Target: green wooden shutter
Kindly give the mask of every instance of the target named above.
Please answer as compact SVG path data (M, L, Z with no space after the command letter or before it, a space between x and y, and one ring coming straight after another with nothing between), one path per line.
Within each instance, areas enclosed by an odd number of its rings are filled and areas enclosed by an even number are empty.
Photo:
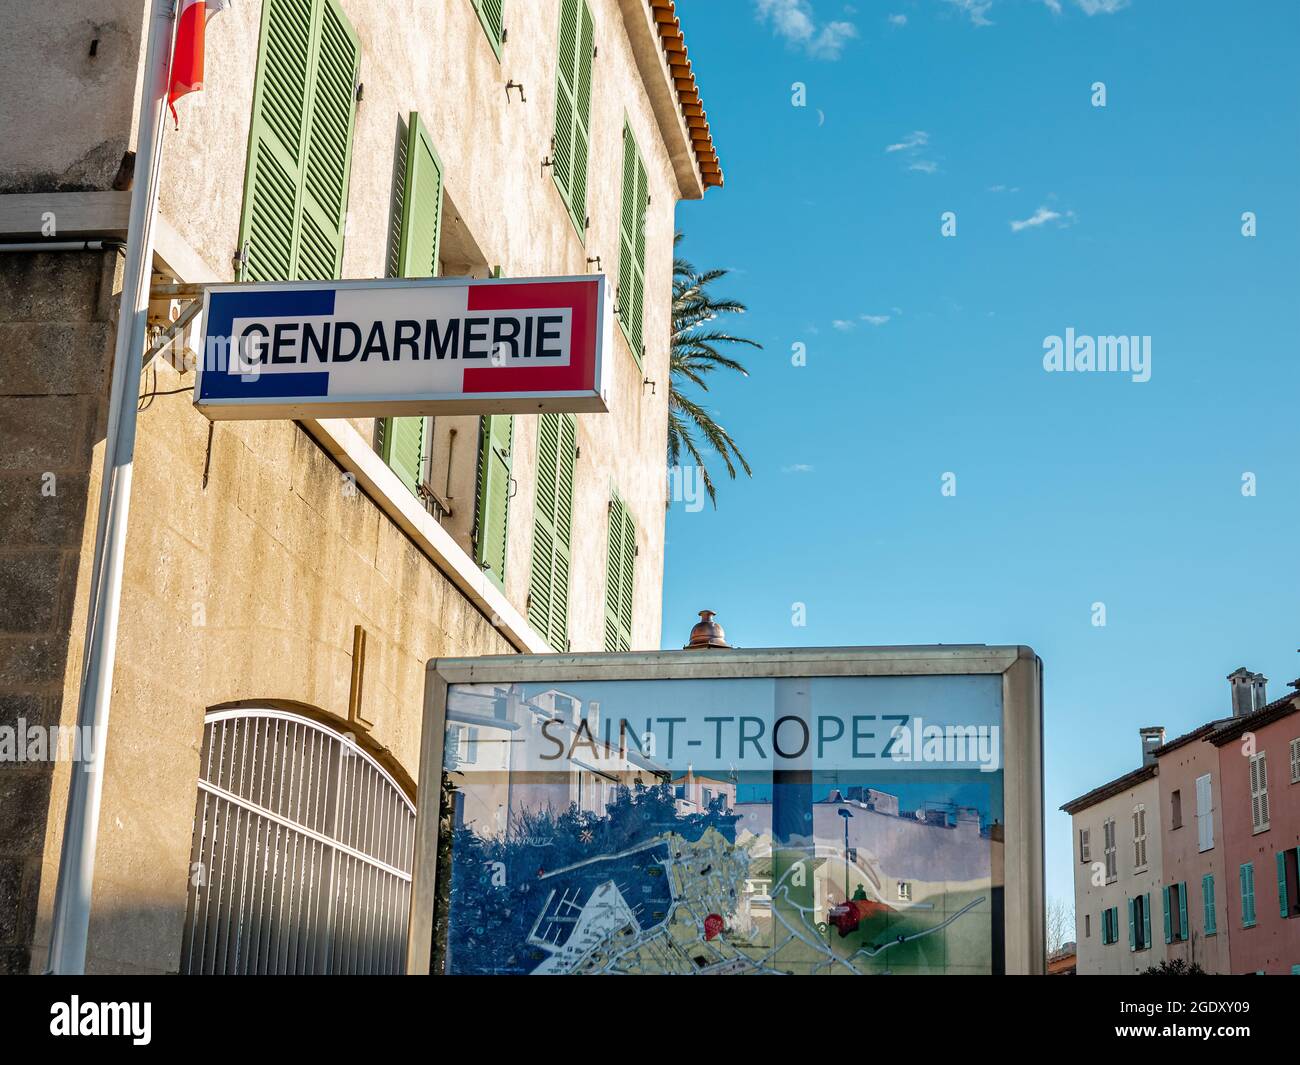
M642 362L644 342L643 326L645 283L645 225L648 190L646 170L630 128L625 125L623 134L622 189L622 208L620 218L620 247L618 301L618 320L638 365Z
M1278 851L1276 855L1277 875L1280 915L1283 919L1289 916L1286 867L1286 851Z
M1241 914L1243 927L1253 927L1255 923L1254 888L1253 877L1253 864L1248 862L1241 865L1239 870L1241 894Z
M1217 924L1214 879L1212 874L1205 874L1202 879L1205 925L1205 935L1213 935L1217 933Z
M503 41L503 0L471 0L478 14L486 35L496 55L500 58Z
M498 585L504 583L507 549L509 499L513 492L513 480L511 476L513 417L509 415L489 415L481 419L482 444L480 458L476 550L476 561Z
M1167 945L1172 941L1171 891L1170 886L1166 886L1162 889L1163 903L1164 940Z
M590 113L594 40L594 22L585 0L561 0L561 15L557 59L556 107L552 157L553 176L579 234L585 237Z
M425 417L402 417L385 419L380 428L380 456L397 474L404 485L414 494L418 496L423 476L423 461L425 446Z
M1132 898L1127 899L1128 913L1129 937L1129 947L1130 951L1136 951L1136 900Z
M1187 891L1187 883L1182 881L1179 885L1178 899L1179 903L1179 920L1180 940L1185 941L1189 939L1190 933L1188 922Z
M636 539L635 523L624 503L615 495L610 504L609 515L606 600L605 605L605 650L610 652L631 650L632 639L633 603Z
M405 149L400 164L405 167L400 186L401 223L397 259L398 275L404 277L430 277L438 274L442 188L442 166L429 135L418 114L413 112L409 117ZM380 428L381 456L399 476L406 487L417 495L423 475L424 456L427 446L425 416L387 418Z
M327 279L338 276L341 267L354 115L354 97L359 48L354 31L335 0L266 0L263 8L239 244L248 253L240 274L243 280Z
M576 452L576 420L572 415L546 414L539 419L537 478L533 551L528 608L529 620L555 650L567 650L567 627L571 540L573 481Z
M443 176L442 166L427 130L417 113L412 112L409 119L406 158L406 169L402 205L402 234L399 255L400 275L404 277L431 277L437 275L439 250Z
M1150 893L1143 894L1143 937L1144 947L1150 948L1152 944L1151 933L1151 914Z

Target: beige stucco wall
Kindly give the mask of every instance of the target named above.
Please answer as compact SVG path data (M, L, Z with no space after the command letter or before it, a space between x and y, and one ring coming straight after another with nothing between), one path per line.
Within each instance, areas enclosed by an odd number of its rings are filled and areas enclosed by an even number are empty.
M147 401L141 415L90 941L90 971L174 971L179 959L203 715L211 706L240 701L301 707L347 728L355 625L367 631L364 710L373 721L366 744L402 779L415 778L424 665L429 657L509 652L512 645L392 520L386 500L353 490L342 469L302 427L290 422L208 424L183 392ZM602 643L608 499L616 487L638 521L633 647L658 647L663 549L668 316L676 181L626 34L618 0L592 0L597 44L588 207L592 226L581 241L542 162L551 134L558 2L510 2L505 9L509 40L498 63L469 1L368 3L342 0L361 41L364 96L356 115L343 276L383 275L397 123L418 110L438 146L449 197L485 261L514 276L586 273L589 255L616 273L622 127L627 117L647 164L652 202L647 219L646 363L638 369L617 327L609 362L611 414L579 416L570 625L574 650L598 649ZM134 106L122 94L137 74L144 0L103 4L91 24L82 5L57 0L24 8L9 24L8 41L49 39L60 54L22 67L0 62L0 94L14 88L15 73L45 88L23 87L29 122L71 114L57 138L0 139L0 191L108 187L133 123ZM193 267L181 280L229 280L237 236L261 4L249 0L216 17L209 28L207 91L181 102L182 126L165 141L161 212ZM524 613L531 548L536 417L518 417L505 596ZM75 608L57 718L74 722L95 496L92 475L86 515L71 532L80 560L60 585ZM43 965L70 767L56 765L48 799L32 965ZM162 393L193 381L164 365L152 368L147 385ZM83 350L84 361L102 372L112 359L110 338ZM79 52L97 33L102 41L91 72ZM508 80L523 84L527 102L505 96ZM103 446L101 424L89 467L97 474ZM94 109L77 110L94 82Z
M1133 974L1159 964L1167 957L1163 934L1161 833L1158 779L1153 777L1072 816L1072 849L1075 884L1075 909L1078 974ZM1150 894L1152 943L1142 951L1130 951L1127 900L1141 894ZM1116 821L1117 877L1112 883L1093 884L1093 864L1104 863L1103 825L1108 818ZM1146 806L1147 865L1140 869L1134 867L1133 812L1138 803ZM1110 906L1119 908L1118 941L1103 946L1101 935L1101 912ZM1091 862L1080 862L1079 830L1090 829ZM1090 916L1090 934L1085 935L1085 915Z

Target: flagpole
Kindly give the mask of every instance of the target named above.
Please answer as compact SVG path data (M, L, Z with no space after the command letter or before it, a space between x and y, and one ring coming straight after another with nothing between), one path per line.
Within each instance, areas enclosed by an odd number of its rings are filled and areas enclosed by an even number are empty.
M174 19L174 0L152 0L147 28L147 47L138 121L137 147L109 406L78 709L79 736L92 735L90 760L72 766L51 931L48 971L57 974L81 974L85 968L91 900L130 501L138 401L153 261L153 224L158 198L158 179Z

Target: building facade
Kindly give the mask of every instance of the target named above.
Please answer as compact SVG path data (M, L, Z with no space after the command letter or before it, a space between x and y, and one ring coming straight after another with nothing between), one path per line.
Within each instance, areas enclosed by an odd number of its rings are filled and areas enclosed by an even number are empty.
M161 335L192 287L206 282L405 276L555 276L605 272L615 293L608 414L210 423L191 408L192 370L158 358L145 368L89 943L88 972L388 971L401 968L425 661L446 655L658 647L664 536L668 349L675 203L722 181L671 0L454 0L418 6L343 0L248 0L209 21L205 91L184 99L164 138L156 235L154 324ZM36 750L32 736L65 737L75 722L117 305L143 58L147 0L111 0L95 8L53 0L10 13L0 71L0 242L105 241L75 250L0 253L0 568L0 727L25 741L0 760L0 972L43 967L72 761Z
M1230 928L1230 972L1242 974L1300 974L1300 824L1300 695L1292 693L1211 734L1205 745L1214 749L1222 782L1222 817L1224 828L1224 881L1225 919Z
M1300 693L1268 702L1264 676L1240 668L1229 675L1231 716L1215 719L1165 743L1162 728L1143 729L1144 766L1061 807L1072 815L1075 850L1075 897L1079 974L1139 972L1164 960L1194 964L1210 974L1300 974L1300 714ZM1122 949L1124 915L1128 915L1128 951ZM1135 902L1143 918L1140 926L1133 918Z
M1216 749L1204 739L1224 722L1210 722L1157 748L1160 829L1163 872L1160 905L1167 958L1196 964L1209 973L1231 973L1229 952L1232 930L1226 887L1222 814L1221 780Z
M1162 727L1141 729L1143 764L1137 769L1061 806L1071 816L1073 833L1077 970L1078 974L1135 974L1163 962L1167 953L1160 933L1163 874L1159 806L1158 769L1155 752L1165 738Z

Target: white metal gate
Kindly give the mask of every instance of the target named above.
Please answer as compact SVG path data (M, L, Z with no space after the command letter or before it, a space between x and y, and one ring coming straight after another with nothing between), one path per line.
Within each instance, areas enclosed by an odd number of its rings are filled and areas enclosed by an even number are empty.
M401 973L404 969L415 808L388 773L344 735L320 723L285 711L241 708L207 715L195 817L189 893L181 962L182 973Z

